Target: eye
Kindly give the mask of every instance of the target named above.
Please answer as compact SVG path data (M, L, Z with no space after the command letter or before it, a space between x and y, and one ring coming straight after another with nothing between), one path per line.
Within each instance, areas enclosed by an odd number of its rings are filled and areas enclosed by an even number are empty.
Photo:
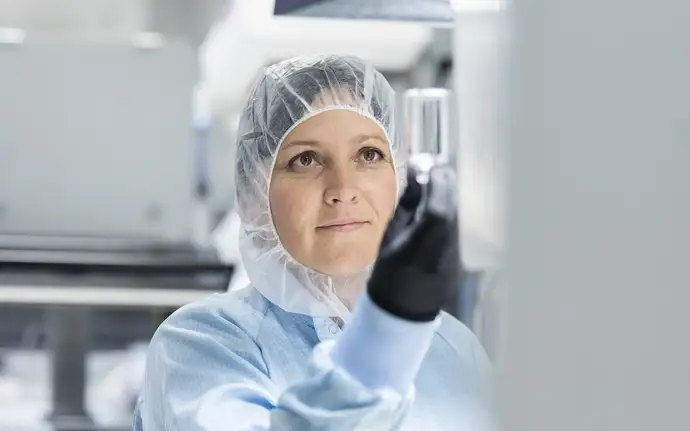
M361 159L366 163L375 163L385 158L383 154L379 149L369 147L361 150L360 155Z
M315 154L312 152L305 152L298 155L291 160L289 164L290 167L301 168L305 168L311 166L315 161Z

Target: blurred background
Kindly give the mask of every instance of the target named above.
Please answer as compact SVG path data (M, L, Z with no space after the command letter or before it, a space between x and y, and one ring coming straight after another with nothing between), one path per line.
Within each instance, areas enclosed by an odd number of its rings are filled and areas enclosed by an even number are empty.
M453 9L448 1L392 2L327 2L252 0L1 0L0 5L0 430L129 429L132 409L142 381L146 343L159 324L177 307L209 294L247 286L237 249L237 218L234 212L233 158L237 120L250 87L268 65L293 56L326 53L358 56L376 65L402 98L408 88L441 88L449 90L442 107L457 117L454 98ZM469 265L447 310L478 326L486 319L473 315L492 240L489 234L480 247L482 256ZM459 130L446 120L443 126L452 142L457 142ZM478 238L486 227L474 226L473 232ZM490 164L493 156L477 154ZM460 301L460 284L467 286Z
M212 293L244 288L247 283L237 249L237 217L233 209L233 159L237 119L250 87L268 64L297 55L328 53L358 56L373 63L399 92L401 108L410 105L408 89L442 89L435 134L449 141L459 180L461 276L447 308L475 332L496 364L499 412L505 429L530 431L690 429L687 405L690 400L690 270L690 56L687 47L690 4L679 0L563 0L510 2L483 0L0 0L0 431L130 429L131 411L142 382L146 343L162 320L180 306ZM417 118L401 109L400 124L415 130Z

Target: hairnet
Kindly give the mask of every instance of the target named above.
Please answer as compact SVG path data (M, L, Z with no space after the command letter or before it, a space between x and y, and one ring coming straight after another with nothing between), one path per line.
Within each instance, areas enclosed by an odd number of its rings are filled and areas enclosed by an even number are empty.
M236 158L236 183L238 211L241 220L240 231L240 251L250 281L268 300L289 312L318 316L347 317L348 310L342 299L359 293L368 279L369 269L348 277L332 277L317 272L297 262L282 245L272 219L269 198L269 187L275 159L284 138L302 122L322 112L338 109L350 110L371 119L381 127L388 139L398 181L398 195L405 177L400 162L400 144L396 138L393 113L395 102L395 93L384 77L369 64L352 57L318 56L293 58L268 67L251 91L248 101L240 117Z

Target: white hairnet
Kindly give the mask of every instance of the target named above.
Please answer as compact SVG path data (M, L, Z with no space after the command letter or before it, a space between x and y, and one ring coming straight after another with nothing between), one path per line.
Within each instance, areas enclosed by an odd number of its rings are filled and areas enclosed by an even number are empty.
M360 114L376 122L386 134L395 163L399 194L405 177L400 155L400 145L396 138L393 113L395 102L394 91L383 76L370 65L354 57L316 56L290 59L269 67L253 88L239 122L236 162L236 183L238 210L240 217L240 251L250 281L267 299L289 312L318 316L345 317L350 313L342 300L360 292L368 279L369 269L355 275L336 278L319 273L297 262L282 245L272 219L269 201L269 185L277 153L284 138L300 123L322 112L338 109L346 109Z

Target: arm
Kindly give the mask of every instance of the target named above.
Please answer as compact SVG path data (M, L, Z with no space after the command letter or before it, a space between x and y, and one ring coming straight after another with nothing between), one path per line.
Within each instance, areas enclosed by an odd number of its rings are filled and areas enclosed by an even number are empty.
M456 289L460 261L458 252L457 213L454 197L456 180L451 166L441 165L430 170L427 183L420 183L414 169L409 169L407 186L384 236L376 263L368 281L366 293L361 296L352 316L331 355L337 364L368 387L374 388L387 387L404 394L410 389L440 323L439 315L451 289Z
M373 302L366 292L360 298L350 321L330 353L334 363L369 388L389 388L403 394L411 390L415 378L440 324L441 318L426 322L418 322L403 319L382 309Z
M175 314L163 324L152 340L147 361L147 374L140 406L141 422L145 431L211 431L312 430L396 429L410 401L391 391L368 389L339 367L334 367L330 359L328 344L316 346L309 378L292 386L281 394L270 379L259 348L249 335L232 322L200 309Z

